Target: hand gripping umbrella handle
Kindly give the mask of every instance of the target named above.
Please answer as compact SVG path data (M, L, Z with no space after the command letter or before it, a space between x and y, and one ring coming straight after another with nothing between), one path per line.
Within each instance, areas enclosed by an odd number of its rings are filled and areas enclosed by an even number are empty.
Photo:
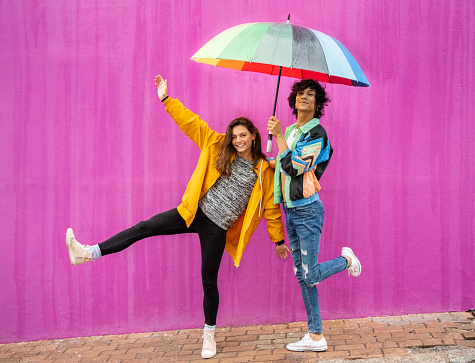
M273 116L275 116L276 112L276 108L278 97L278 95L280 83L282 68L282 66L280 66L279 72L277 85L275 97L274 107L273 112ZM269 131L267 143L267 150L266 148L267 153L270 153L271 152L272 144L272 135Z

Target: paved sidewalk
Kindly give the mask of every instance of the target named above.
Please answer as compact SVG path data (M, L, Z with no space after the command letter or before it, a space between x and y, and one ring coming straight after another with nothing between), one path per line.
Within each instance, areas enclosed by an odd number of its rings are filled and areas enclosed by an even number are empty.
M211 360L217 362L346 362L350 361L381 362L451 362L466 363L475 361L475 313L470 312L443 313L324 321L324 330L329 346L326 352L319 353L309 352L301 353L291 352L285 349L286 344L300 339L306 330L306 322L301 322L277 325L232 327L217 329L216 336L218 354ZM173 362L204 362L200 356L202 342L201 329L185 330L132 334L99 336L26 342L9 344L0 344L0 362L35 362L39 361L60 362Z

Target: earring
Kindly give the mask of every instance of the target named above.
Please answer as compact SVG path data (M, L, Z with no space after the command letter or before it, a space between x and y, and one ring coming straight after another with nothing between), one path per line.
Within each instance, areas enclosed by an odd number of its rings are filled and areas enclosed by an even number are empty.
M253 141L253 146L255 149L255 138Z

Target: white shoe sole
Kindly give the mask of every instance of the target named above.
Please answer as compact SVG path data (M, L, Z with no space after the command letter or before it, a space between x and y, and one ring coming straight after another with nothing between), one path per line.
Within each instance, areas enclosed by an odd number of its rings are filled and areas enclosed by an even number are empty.
M292 351L299 352L310 351L314 351L319 352L326 351L328 348L328 346L316 347L294 347L287 345L286 348L287 350Z
M72 250L72 239L75 238L75 237L71 228L69 228L67 229L66 238L66 243L71 264L73 265L77 265L75 263L74 256Z
M202 352L201 357L204 359L208 359L214 357L216 355L216 351L212 352L211 352L207 354L203 354Z

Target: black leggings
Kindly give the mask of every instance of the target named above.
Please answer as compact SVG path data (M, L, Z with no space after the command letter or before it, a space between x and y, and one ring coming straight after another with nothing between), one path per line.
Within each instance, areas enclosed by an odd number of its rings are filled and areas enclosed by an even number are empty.
M204 215L200 208L198 210L196 216L189 228L187 228L186 224L176 208L159 214L146 221L142 221L134 226L119 233L98 245L103 255L119 252L140 240L149 237L160 235L171 235L187 233L198 233L201 247L201 268L202 282L204 294L203 301L203 306L205 318L205 323L209 325L216 325L216 320L219 303L219 295L217 283L218 273L226 241L226 231L217 225Z

